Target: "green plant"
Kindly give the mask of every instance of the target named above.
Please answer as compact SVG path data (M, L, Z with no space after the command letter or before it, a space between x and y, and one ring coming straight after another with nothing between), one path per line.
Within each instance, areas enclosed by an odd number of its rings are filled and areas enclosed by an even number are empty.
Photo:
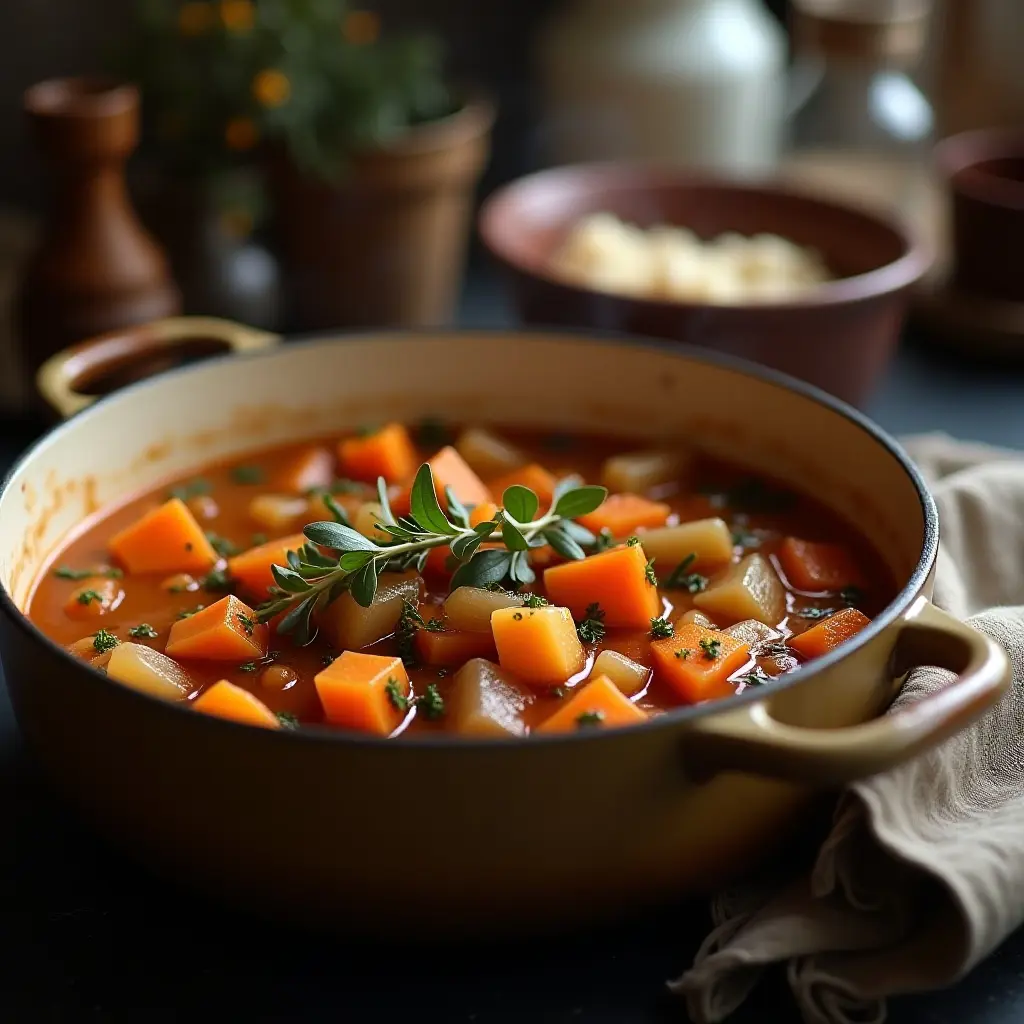
M138 82L142 91L148 146L172 174L202 176L249 161L260 144L279 144L301 170L326 178L338 177L351 153L385 143L414 125L450 113L453 104L442 75L440 47L432 36L382 36L377 15L338 0L139 0L135 26L117 64L118 71Z

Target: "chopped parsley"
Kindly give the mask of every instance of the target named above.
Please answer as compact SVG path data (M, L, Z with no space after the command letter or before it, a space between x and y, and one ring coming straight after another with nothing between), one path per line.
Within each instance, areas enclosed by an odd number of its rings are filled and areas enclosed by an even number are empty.
M266 479L266 474L263 468L257 465L240 465L231 469L230 476L234 482L243 485L254 485L263 483Z
M767 674L760 666L755 666L753 669L743 675L736 678L736 682L748 685L763 685L772 681L772 677Z
M425 624L423 618L415 605L407 599L403 599L403 608L396 627L395 635L398 653L407 667L412 667L416 662L414 643L416 631Z
M633 547L640 545L640 538L634 535L629 537L626 542L626 546Z
M674 655L676 659L683 660L688 660L692 653L692 649L686 648L675 650Z
M707 577L696 573L690 573L686 570L697 560L697 552L690 552L673 571L665 582L663 587L670 589L685 590L692 594L705 590L709 582Z
M209 494L212 489L210 482L204 478L197 478L186 483L175 486L168 493L168 498L176 498L185 502L193 498Z
M183 610L177 613L177 619L182 620L189 618L202 611L207 607L203 604L199 604L193 608Z
M524 607L531 608L539 608L547 606L550 603L543 597L534 593L529 593L524 596Z
M239 553L240 548L228 539L221 536L214 532L210 531L205 534L208 541L218 555L223 558L229 558Z
M76 599L78 603L87 606L94 602L103 603L103 597L100 593L93 589L87 589L79 593Z
M424 628L431 632L441 632L445 631L445 626L442 618L437 617L425 622Z
M236 616L246 636L250 637L253 636L254 630L259 623L258 619L243 613L236 613Z
M587 728L601 725L605 717L604 712L600 710L589 710L580 714L576 719L576 724L578 728Z
M615 543L615 539L611 530L607 527L603 527L595 537L593 548L595 553L600 553L613 547Z
M129 633L132 637L139 638L154 638L158 636L158 631L148 623L142 623L129 629Z
M295 715L285 712L277 712L276 716L284 729L298 729L300 724L298 719Z
M585 644L599 643L606 636L606 628L604 624L605 612L601 609L599 604L595 602L587 606L584 619L577 626L577 634L581 642Z
M123 571L115 567L110 567L94 569L75 570L67 566L63 565L54 570L53 575L57 578L79 581L96 576L103 576L113 579L123 578Z
M246 673L253 673L259 670L261 666L260 664L254 661L249 661L239 665L237 670Z
M199 581L202 588L207 591L213 593L228 593L234 588L234 582L226 569L217 569L210 572Z
M655 559L651 558L646 562L644 573L646 582L652 586L657 586L658 582L654 567Z
M657 617L650 620L651 625L650 632L651 636L657 639L667 638L674 635L674 626L666 617Z
M106 653L120 644L120 640L112 633L105 629L101 629L93 636L93 646L95 651L99 654Z
M713 661L720 656L722 644L719 640L707 637L704 637L699 640L698 645L701 649L705 660Z
M416 702L428 719L435 720L443 716L445 709L445 704L444 700L435 684L428 684L424 694L418 697Z
M389 677L388 681L385 686L385 691L391 703L398 711L403 712L407 711L410 705L410 700L401 690L399 683L394 677Z
M797 611L793 613L796 617L812 621L816 621L830 617L835 613L835 609L831 608L813 607L809 607Z

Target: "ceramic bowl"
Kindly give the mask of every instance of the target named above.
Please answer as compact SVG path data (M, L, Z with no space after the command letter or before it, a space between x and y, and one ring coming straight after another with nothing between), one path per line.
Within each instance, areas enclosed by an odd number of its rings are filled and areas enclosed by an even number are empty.
M629 164L572 166L540 172L512 183L492 195L481 210L479 226L484 243L507 272L516 308L525 323L616 330L674 340L741 356L808 381L858 406L864 402L888 363L899 336L911 288L929 268L931 257L905 228L878 215L779 185L741 184L689 176L683 172ZM603 210L644 227L664 223L688 227L705 239L730 231L746 235L773 233L818 251L839 279L822 285L804 299L772 304L719 305L648 300L603 293L560 281L550 270L551 257L578 219Z

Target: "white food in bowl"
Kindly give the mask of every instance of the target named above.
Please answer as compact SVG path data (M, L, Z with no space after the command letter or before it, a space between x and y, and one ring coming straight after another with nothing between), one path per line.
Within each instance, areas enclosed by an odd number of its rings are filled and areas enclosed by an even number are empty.
M706 242L686 228L662 225L643 230L608 213L596 213L579 220L551 261L551 269L564 279L591 289L640 298L721 304L784 301L801 296L833 278L819 254L777 235L761 234L750 237L728 232Z

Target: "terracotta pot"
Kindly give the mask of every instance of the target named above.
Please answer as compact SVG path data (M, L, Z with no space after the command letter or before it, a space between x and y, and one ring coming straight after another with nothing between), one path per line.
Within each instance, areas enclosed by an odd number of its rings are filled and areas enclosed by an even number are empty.
M540 172L508 185L489 198L480 213L480 230L485 244L507 272L520 315L526 323L617 330L688 343L747 358L806 380L855 405L863 404L887 366L898 340L912 287L930 267L931 254L902 227L880 215L790 187L733 183L670 169L633 164L588 164ZM553 254L576 222L588 214L605 210L642 227L663 223L688 227L705 239L730 231L748 235L770 232L817 250L838 279L821 285L805 298L788 302L727 305L650 300L604 293L560 281L548 267Z
M816 790L890 768L959 731L1001 697L1010 679L1007 657L992 640L934 608L928 600L939 542L936 508L915 468L894 442L858 413L795 381L718 356L651 342L536 333L432 331L321 338L243 357L220 358L134 385L87 408L36 444L13 469L0 495L0 653L19 726L54 781L115 842L174 877L263 913L395 936L538 931L604 918L705 888L750 868L786 836ZM615 431L640 441L682 435L796 488L812 483L816 497L859 525L899 583L898 595L861 634L815 662L729 700L675 709L633 728L489 741L436 733L392 740L310 726L294 732L258 729L203 715L119 685L44 636L20 611L52 552L86 515L213 461L300 438L326 435L382 415L412 422L437 413L459 420L596 432ZM273 339L235 327L184 320L88 344L46 365L40 378L46 394L65 412L80 410L89 400L75 386L139 354L175 346L175 335L219 337L236 347L265 348ZM899 690L901 674L919 664L944 666L958 674L942 691L899 712L878 717ZM499 388L481 378L481 353L502 374Z
M1019 303L1024 302L1024 130L966 132L947 139L936 148L937 161L952 197L954 265L952 286L961 295Z
M474 189L489 154L489 134L495 112L489 103L475 101L447 118L413 128L391 145L354 156L342 181L332 184L305 176L286 158L272 158L269 174L280 250L288 279L294 324L300 329L370 325L427 326L448 322L454 310L466 251Z
M30 88L23 99L36 143L54 173L56 187L48 225L39 248L26 268L16 314L24 364L33 372L50 354L84 337L170 315L179 309L179 296L162 252L140 223L128 199L123 165L138 143L139 97L136 87L97 79L79 78L47 81Z

